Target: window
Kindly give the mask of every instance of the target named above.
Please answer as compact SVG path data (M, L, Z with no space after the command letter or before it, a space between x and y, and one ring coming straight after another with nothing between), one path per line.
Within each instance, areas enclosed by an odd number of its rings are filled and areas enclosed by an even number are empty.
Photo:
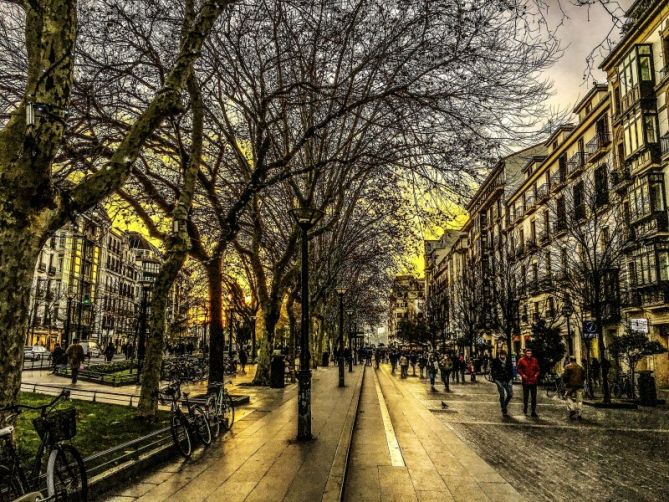
M564 196L562 196L556 199L556 229L561 230L566 228L566 206Z
M635 221L650 215L654 212L665 211L663 174L659 173L655 173L636 180L633 187L629 192L630 204L630 217L631 221Z
M574 185L573 190L574 214L574 219L579 220L585 218L584 188L583 181L580 181Z
M594 173L596 196L596 205L599 206L604 205L608 203L608 173L606 165L602 165L597 168Z
M562 183L566 180L567 172L567 157L566 153L565 153L560 156L558 160L559 166L559 179Z

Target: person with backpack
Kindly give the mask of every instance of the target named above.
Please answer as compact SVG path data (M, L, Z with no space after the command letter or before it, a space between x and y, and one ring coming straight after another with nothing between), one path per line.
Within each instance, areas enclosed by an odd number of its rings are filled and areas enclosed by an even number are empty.
M442 381L445 387L445 391L450 392L449 380L451 372L453 369L453 363L452 359L449 355L445 354L439 359L439 367Z
M439 364L438 355L435 353L431 353L429 357L426 358L426 363L428 376L430 381L431 389L433 392L436 391L435 385L437 373L439 372Z

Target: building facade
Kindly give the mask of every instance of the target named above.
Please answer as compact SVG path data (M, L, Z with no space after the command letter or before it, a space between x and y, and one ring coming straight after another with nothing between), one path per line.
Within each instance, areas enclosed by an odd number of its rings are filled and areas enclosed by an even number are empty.
M469 219L445 255L445 280L435 262L428 277L427 292L446 290L440 307L446 311L444 326L451 340L463 335L461 326L475 323L477 340L487 339L497 348L496 339L505 338L494 319L500 306L495 297L495 277L510 273L505 289L513 293L516 318L511 330L513 351L520 352L539 321L560 331L569 353L581 358L600 357L600 351L633 325L667 348L669 341L669 224L666 177L669 173L669 4L659 1L639 0L628 10L623 38L601 64L608 82L595 84L574 109L574 122L557 127L544 143L516 154L495 165L468 205ZM667 353L649 357L645 363L653 370L659 385L669 385L669 357ZM463 306L477 298L481 312L462 322ZM593 321L596 328L595 338L583 328ZM470 299L461 291L473 288Z

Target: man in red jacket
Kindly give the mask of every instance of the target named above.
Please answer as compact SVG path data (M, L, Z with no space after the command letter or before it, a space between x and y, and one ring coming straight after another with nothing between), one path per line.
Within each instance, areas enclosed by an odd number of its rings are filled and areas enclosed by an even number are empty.
M528 398L531 394L531 417L538 418L536 411L537 385L539 379L540 371L538 360L532 356L532 350L526 347L524 356L520 358L517 364L517 372L520 376L522 381L523 393L524 413L527 414L528 402Z

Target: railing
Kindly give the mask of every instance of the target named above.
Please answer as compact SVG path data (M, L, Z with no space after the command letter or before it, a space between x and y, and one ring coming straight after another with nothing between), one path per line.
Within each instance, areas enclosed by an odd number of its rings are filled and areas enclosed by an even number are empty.
M538 241L543 244L544 243L546 243L549 239L549 235L548 231L544 230L538 233Z
M578 151L570 157L567 164L568 168L568 176L572 176L577 173L582 169L585 164L585 155L583 151Z
M602 132L596 134L594 138L589 141L586 146L586 150L588 157L588 161L592 160L596 157L598 153L601 153L610 142L610 134L607 132Z
M544 183L537 188L537 202L540 202L548 198L549 194L549 189L548 184Z
M586 218L586 212L585 205L582 204L577 206L574 209L574 219L578 221Z
M114 386L121 385L126 385L138 383L138 373L126 374L103 373L85 369L80 371L78 376L80 380L96 382L103 384L106 384ZM58 368L55 372L56 375L66 377L70 376L67 368Z
M55 384L45 384L26 382L21 382L21 390L34 393L40 393L52 395L57 395L64 389L70 390L71 398L75 399L88 400L94 402L104 402L114 404L129 406L136 406L139 400L139 395L108 391L92 390Z
M530 252L536 250L538 247L535 239L528 239L526 243L526 247L528 252Z
M595 202L596 206L601 206L605 205L609 203L609 194L608 190L600 190L595 193Z
M559 187L565 183L566 181L566 172L561 170L556 172L552 174L550 178L551 180L551 186L555 189Z
M48 274L51 275L55 275L56 273L56 267L54 266L49 266L48 270Z
M553 229L556 234L559 233L563 232L567 230L567 223L562 218L554 223Z
M619 188L622 184L631 179L629 169L625 167L614 169L611 173L611 183L613 188Z
M45 263L41 263L41 261L38 265L38 271L41 272L46 272L46 269L47 267Z
M545 276L540 279L540 288L543 290L548 290L552 288L552 277L550 276Z

